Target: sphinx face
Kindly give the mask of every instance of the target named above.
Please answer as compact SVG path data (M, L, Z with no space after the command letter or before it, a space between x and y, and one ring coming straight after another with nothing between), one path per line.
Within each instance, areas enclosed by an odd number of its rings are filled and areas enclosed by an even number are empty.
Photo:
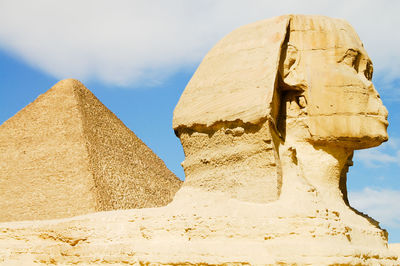
M304 94L307 103L306 108L307 117L306 122L311 135L311 141L318 142L338 142L342 145L349 146L355 149L366 148L379 145L388 138L386 129L388 125L387 118L388 113L381 100L371 80L373 70L371 61L355 31L345 22L340 20L322 19L315 22L306 17L294 17L291 24L289 44L297 48L299 58L298 63L295 67L298 76L307 84Z

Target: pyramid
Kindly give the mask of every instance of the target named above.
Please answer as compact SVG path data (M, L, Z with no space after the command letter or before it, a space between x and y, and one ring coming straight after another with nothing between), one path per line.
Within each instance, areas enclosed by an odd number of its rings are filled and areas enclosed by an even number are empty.
M162 160L156 155L79 81L70 79L59 82L53 87L0 126L0 221L48 219L68 217L96 211L163 206L169 203L182 183L173 173L169 171Z

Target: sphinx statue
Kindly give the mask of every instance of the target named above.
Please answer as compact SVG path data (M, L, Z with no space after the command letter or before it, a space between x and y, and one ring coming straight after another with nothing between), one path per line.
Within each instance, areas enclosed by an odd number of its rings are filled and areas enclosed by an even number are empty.
M321 16L285 15L244 26L227 35L207 54L185 89L174 111L173 127L183 146L185 157L183 164L186 180L169 205L160 208L142 209L98 213L53 222L0 224L0 247L8 245L5 252L0 251L0 261L28 259L32 261L71 263L123 262L128 263L182 264L253 265L278 264L350 265L371 264L392 265L398 263L398 255L388 247L386 231L380 227L378 222L352 208L347 200L346 173L352 162L353 151L376 146L387 140L387 112L371 81L373 69L372 64L359 38L351 26L345 21ZM15 239L15 231L22 240L10 243L7 239Z
M239 28L220 41L206 56L183 93L174 112L173 126L183 145L186 157L183 163L186 176L185 185L205 191L220 191L231 197L247 201L264 203L279 200L284 188L292 185L300 179L320 191L327 189L327 194L335 193L347 201L345 183L339 175L355 149L374 147L387 140L387 113L372 83L372 64L358 36L349 24L342 20L313 16L284 16L273 20L262 21ZM283 157L288 151L304 172L292 180L284 180L290 177ZM322 167L326 156L328 161L338 165ZM332 166L339 172L333 173Z

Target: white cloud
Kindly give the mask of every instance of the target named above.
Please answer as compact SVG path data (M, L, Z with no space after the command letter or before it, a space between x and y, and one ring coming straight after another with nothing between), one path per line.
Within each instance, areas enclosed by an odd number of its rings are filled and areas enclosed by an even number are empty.
M394 155L388 154L378 150L374 149L369 149L371 150L362 150L358 153L356 158L362 162L366 165L370 167L376 167L384 165L390 163L400 163L400 159L399 154Z
M400 2L395 0L369 1L353 0L321 1L317 0L301 1L250 0L246 1L223 0L215 1L163 0L140 1L118 0L113 1L101 0L0 0L0 47L10 51L29 63L58 78L75 77L86 80L95 79L105 82L123 85L144 83L155 83L179 69L195 67L208 50L223 36L238 26L265 18L288 13L321 14L346 19L355 27L375 63L375 68L387 81L398 77L400 70L400 36L397 32L400 21L398 14Z
M382 189L375 189L366 187L361 191L357 191L349 192L349 201L351 205L358 210L364 212L378 221L385 227L385 226L393 228L400 228L400 190Z
M355 153L354 159L362 162L365 166L370 167L378 167L385 166L388 164L398 164L400 167L400 157L399 142L399 138L391 137L388 142L376 148L357 151Z

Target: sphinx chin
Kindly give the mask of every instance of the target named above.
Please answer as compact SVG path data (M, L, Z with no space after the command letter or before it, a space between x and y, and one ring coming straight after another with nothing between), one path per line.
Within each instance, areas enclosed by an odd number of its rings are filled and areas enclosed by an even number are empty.
M311 143L319 145L334 145L355 150L369 148L378 146L388 140L387 128L388 124L387 120L383 117L363 115L333 115L331 116L316 116L308 118L307 125L309 130L310 136L308 139Z
M334 137L330 138L312 137L307 140L311 143L316 146L334 146L338 147L339 146L345 149L354 150L358 150L371 148L376 147L380 145L388 140L388 136L383 134L379 134L371 136L365 136L361 138L353 137Z

